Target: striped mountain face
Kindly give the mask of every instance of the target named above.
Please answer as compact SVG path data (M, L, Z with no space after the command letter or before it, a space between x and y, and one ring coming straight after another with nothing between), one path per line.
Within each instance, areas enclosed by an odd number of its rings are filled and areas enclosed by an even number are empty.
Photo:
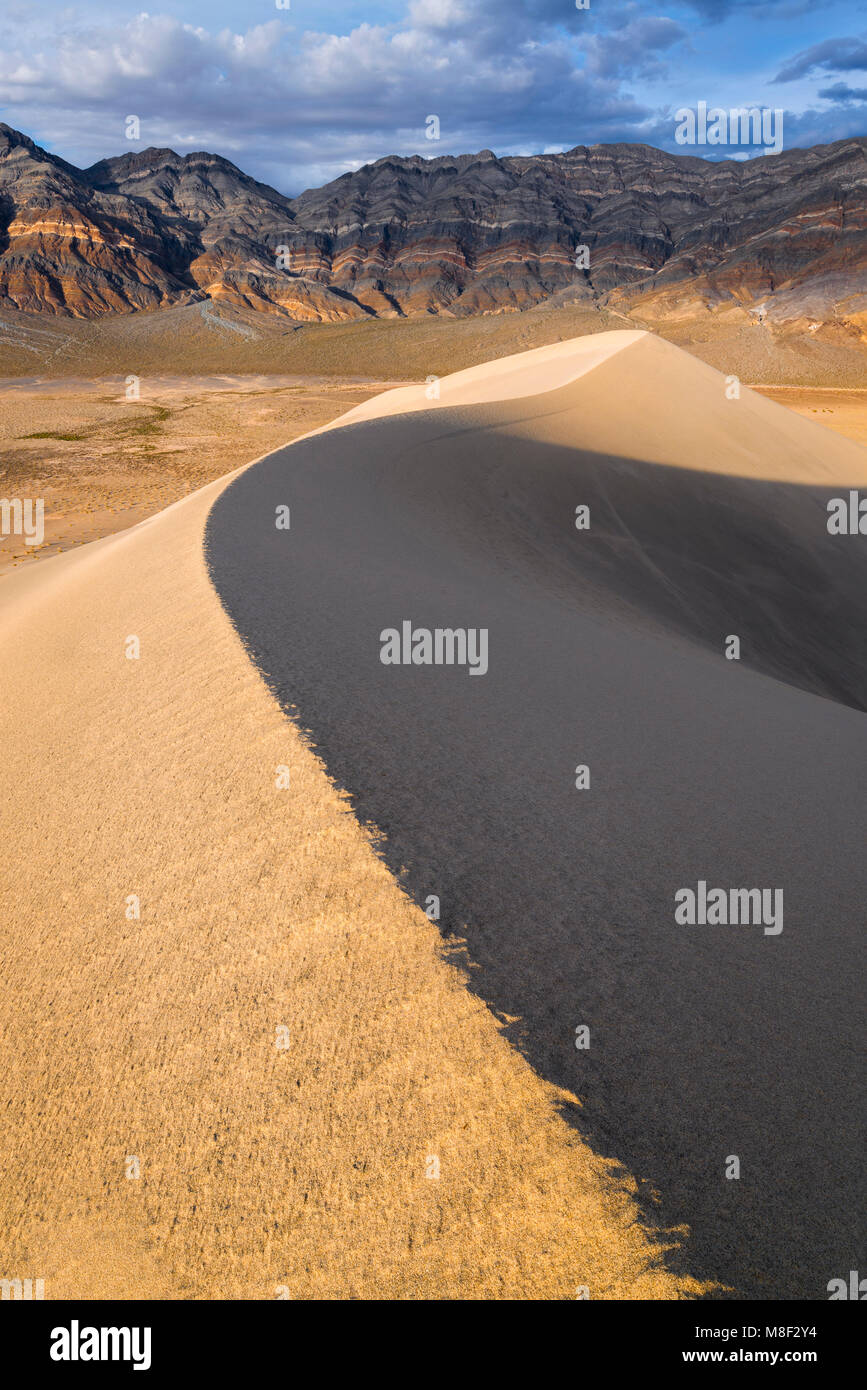
M639 145L580 146L563 154L499 158L490 152L432 159L387 157L291 200L216 155L147 149L79 170L0 124L0 298L15 309L87 318L212 299L312 322L435 314L462 316L579 302L663 322L704 314L741 314L771 326L864 339L867 320L867 137L749 160L714 162Z

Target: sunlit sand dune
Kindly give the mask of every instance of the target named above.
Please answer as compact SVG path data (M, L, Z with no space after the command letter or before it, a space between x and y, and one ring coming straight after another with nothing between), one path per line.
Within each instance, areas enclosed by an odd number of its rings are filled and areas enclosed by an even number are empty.
M573 382L624 348L648 336L640 331L614 330L548 345L455 372L442 379L432 376L425 384L394 388L349 410L341 419L342 425L420 410L512 400L548 392Z
M307 737L307 708L294 721L257 668L205 544L206 527L254 477L272 478L294 504L295 457L301 483L341 440L360 476L402 508L390 463L397 456L441 469L442 507L425 482L411 502L439 537L450 535L449 499L460 489L463 546L478 515L484 548L502 543L514 581L560 596L582 583L591 620L640 634L636 670L649 641L688 646L702 672L727 631L724 536L702 572L713 539L699 528L714 517L753 506L782 551L808 560L807 581L836 585L841 623L854 611L862 570L807 544L804 517L822 518L819 490L867 482L867 452L745 391L732 401L719 374L650 336L625 331L576 340L443 378L432 401L421 387L386 393L280 455L203 489L133 529L6 578L0 596L3 887L0 1112L0 1277L44 1278L46 1297L190 1298L365 1297L681 1298L718 1287L717 1270L693 1266L689 1234L654 1219L642 1170L625 1175L611 1141L598 1154L575 1127L575 1086L552 1082L502 998L473 992L474 944L448 941L398 883ZM777 595L769 590L757 633L774 629L780 605L789 603L794 630L745 662L748 686L824 706L805 690L858 704L857 665L808 593L787 598L788 558ZM326 615L338 612L345 559L325 547L318 559ZM744 566L740 612L766 581L748 535L729 567ZM574 506L588 499L602 545L575 558ZM274 537L272 509L232 570L268 555ZM548 551L544 519L563 506L563 548ZM667 544L672 508L686 506L682 547ZM494 500L506 489L511 505L498 517ZM481 456L491 467L481 478L468 465ZM562 1048L574 1059L571 1015Z

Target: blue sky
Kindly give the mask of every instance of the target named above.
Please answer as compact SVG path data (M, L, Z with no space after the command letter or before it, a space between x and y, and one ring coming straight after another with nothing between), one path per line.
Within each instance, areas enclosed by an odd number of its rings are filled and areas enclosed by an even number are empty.
M570 0L344 0L244 0L158 0L147 13L123 0L88 0L73 7L45 0L6 0L0 18L0 118L78 165L147 145L213 150L290 195L389 153L435 155L493 149L497 154L538 152L613 141L641 141L673 151L715 156L732 152L710 148L685 150L675 142L676 112L681 107L769 107L783 109L785 149L867 133L867 0L658 0L592 0L585 11ZM140 117L141 140L126 139L126 117ZM438 115L440 140L426 139L426 119Z

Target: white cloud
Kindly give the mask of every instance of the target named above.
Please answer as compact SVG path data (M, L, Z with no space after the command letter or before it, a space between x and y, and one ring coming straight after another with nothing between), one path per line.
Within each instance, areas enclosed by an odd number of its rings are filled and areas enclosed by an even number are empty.
M244 152L247 167L292 192L326 173L333 177L349 164L393 152L453 153L495 143L500 150L534 138L540 148L552 126L567 137L590 120L603 131L605 110L616 120L617 104L611 83L575 71L579 56L566 38L527 22L512 37L507 49L493 43L491 23L503 24L502 7L493 6L466 25L468 8L457 0L415 0L405 23L391 26L363 23L345 35L299 31L290 12L240 33L226 28L214 34L164 14L141 14L125 23L69 23L50 41L31 10L28 25L0 23L0 97L3 119L52 144L66 157L83 163L130 147L124 140L124 117L136 113L142 121L142 145L189 144L191 138L230 157ZM440 116L443 137L438 145L424 139L425 118L433 111ZM635 103L628 98L622 105L624 123L633 117Z

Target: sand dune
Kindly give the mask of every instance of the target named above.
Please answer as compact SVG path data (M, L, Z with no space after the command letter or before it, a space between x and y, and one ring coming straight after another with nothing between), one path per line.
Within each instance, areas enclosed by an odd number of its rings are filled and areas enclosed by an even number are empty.
M589 371L557 372L553 389L504 400L495 373L479 386L488 400L441 407L356 423L274 454L222 493L208 521L207 550L215 582L249 650L285 709L293 711L362 820L381 828L383 857L420 905L439 895L443 929L466 940L476 995L514 1021L509 1033L543 1078L581 1095L576 1127L658 1192L665 1220L689 1225L688 1267L749 1297L819 1298L855 1249L861 1103L854 1070L841 1062L855 1045L866 869L863 856L866 538L828 535L827 496L863 478L867 453L749 392L730 400L723 377L649 336L620 342ZM685 927L675 918L676 893L697 883L780 894L786 924L769 935L760 922ZM483 679L468 678L468 665L429 664L436 632L482 628L486 636ZM417 631L419 661L382 662L382 635ZM269 530L263 520L291 498L292 535ZM569 1044L580 1022L595 1040L581 1055ZM733 1153L743 1165L743 1183L726 1180L723 1163ZM576 505L589 508L590 529L575 529ZM740 661L725 658L732 634L741 642ZM577 790L576 764L592 778Z
M679 1297L702 1287L663 1265L670 1238L636 1220L634 1185L589 1150L558 1114L562 1092L541 1082L501 1035L502 1024L463 987L460 950L444 955L437 929L395 884L315 758L253 669L208 580L201 545L206 516L223 484L213 484L133 529L6 578L0 611L3 774L3 1068L0 1150L4 1276L45 1278L47 1297L412 1297L574 1297L582 1284L596 1297ZM288 791L274 785L281 766L291 769ZM141 640L138 660L125 655L131 636ZM140 918L127 919L132 894L140 900Z
M642 331L616 330L542 347L453 373L429 384L395 388L359 404L339 418L341 426L415 411L506 402L557 392L590 374L580 398L550 402L562 443L607 454L761 480L855 486L867 482L867 452L850 440L836 438L818 422L804 419L715 370L654 335ZM581 411L580 426L563 418L568 410ZM539 429L537 412L532 412L533 430ZM566 423L573 433L562 439Z
M564 967L560 986L519 969L508 892L520 854L491 897L487 864L450 844L479 806L460 784L414 774L436 730L409 749L413 807L394 801L394 840L380 859L358 817L388 832L390 812L370 765L368 816L340 748L330 769L353 792L356 816L300 730L320 744L336 683L356 706L357 742L389 771L403 752L407 712L393 692L363 719L379 652L350 631L352 567L359 601L395 580L409 599L462 598L453 578L501 564L502 598L537 634L543 660L551 615L572 621L577 590L585 638L605 624L596 705L610 713L593 737L618 769L618 692L674 703L693 753L718 714L731 729L742 710L715 704L710 612L726 627L726 579L737 570L742 617L760 594L760 635L773 633L780 604L793 606L793 628L750 662L783 678L743 671L748 717L767 740L780 720L797 758L815 717L852 815L850 739L862 715L791 688L794 684L857 703L856 661L840 645L863 571L806 539L822 508L813 490L867 479L866 452L753 395L727 401L717 374L652 338L616 332L442 379L439 408L419 415L419 387L387 396L236 477L207 487L132 530L6 578L0 597L4 875L0 932L4 962L0 1155L4 1277L45 1278L47 1297L484 1297L639 1297L682 1298L719 1284L718 1246L673 1250L644 1194L671 1181L678 1200L661 1211L686 1210L691 1175L656 1172L660 1150L627 1134L632 1177L594 1150L619 1160L616 1123L586 1140L575 1093L601 1092L574 1060L575 1010L623 979L621 930L599 882L590 890L598 935L576 944L538 896L533 932L520 951ZM270 623L270 691L217 598L202 551L208 515L219 498L209 529L211 549L243 521L214 575L247 644L264 660L234 601L255 574L258 613ZM270 589L274 512L237 512L242 499L274 501L293 502L293 593ZM603 798L588 842L628 829L630 857L657 850L644 789L623 824ZM703 515L748 517L755 505L765 527L733 555L724 536L705 572ZM375 501L398 526L386 549L359 549L350 511ZM538 765L521 785L523 808L502 788L504 820L537 845ZM589 489L601 544L576 561L572 523L576 480ZM421 862L445 884L449 946L418 906ZM504 747L477 746L464 723L464 760L495 788ZM315 534L303 514L335 479L329 535ZM344 662L323 686L318 642L334 657L337 620ZM841 604L835 629L810 590L822 582ZM650 1100L669 1113L664 1075L643 1071ZM689 508L680 542L658 553L683 500ZM444 838L434 862L414 833L424 822ZM619 841L604 874L632 885ZM664 964L642 943L634 949L654 985ZM809 561L803 591L791 600L792 556ZM555 515L571 548L545 552ZM536 722L526 670L512 682ZM566 877L583 924L587 892ZM756 1017L739 994L739 1025L750 1031ZM709 702L695 725L692 680ZM304 687L289 699L283 662ZM283 607L287 628L274 628L271 599ZM674 653L671 674L659 676L659 653ZM681 599L693 586L699 602L686 617ZM829 812L816 787L811 817ZM767 573L785 557L776 593ZM493 970L501 927L502 974ZM612 930L615 970L604 963ZM737 809L736 777L724 804Z
M518 399L548 392L571 383L626 347L648 336L640 331L616 330L543 346L452 373L441 380L434 376L426 384L395 388L358 405L340 418L343 425L417 411Z

